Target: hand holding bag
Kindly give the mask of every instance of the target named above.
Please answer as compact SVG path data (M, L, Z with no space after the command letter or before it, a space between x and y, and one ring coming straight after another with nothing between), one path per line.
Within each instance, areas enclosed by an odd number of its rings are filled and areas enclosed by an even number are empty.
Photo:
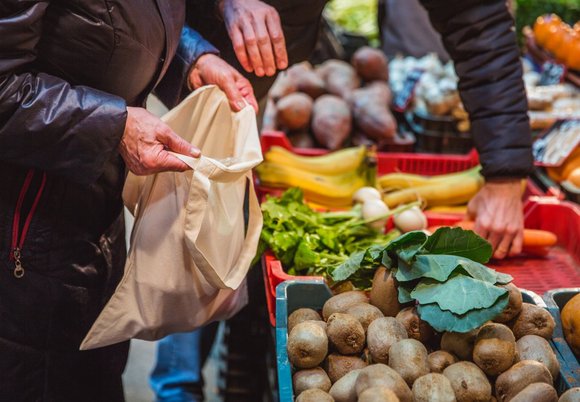
M254 190L251 169L261 162L262 158L254 111L248 106L238 113L233 113L224 94L217 87L203 87L193 93L179 105L162 118L175 132L201 149L202 157L197 159L175 154L193 169L182 173L165 172L141 178L129 174L124 191L124 199L129 208L134 211L135 220L128 257L123 278L81 345L81 350L101 347L133 338L155 340L174 332L191 331L213 321L230 318L248 302L244 280L256 251L262 224L262 216ZM244 204L247 200L247 226L244 217Z

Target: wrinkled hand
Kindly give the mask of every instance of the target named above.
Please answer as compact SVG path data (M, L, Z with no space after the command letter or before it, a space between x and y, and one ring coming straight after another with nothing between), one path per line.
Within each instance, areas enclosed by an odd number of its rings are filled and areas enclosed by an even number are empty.
M505 180L507 181L487 182L473 199L468 203L468 214L471 218L476 220L475 227L476 232L491 243L495 258L502 259L508 256L514 256L522 252L523 233L522 186L520 180Z
M145 175L167 171L184 171L189 169L188 165L169 153L169 151L189 156L200 157L200 151L189 143L180 137L168 126L158 118L143 108L133 107L127 107L127 119L124 133L119 146L120 153L130 171L138 175Z
M221 0L218 5L219 9L224 20L236 55L243 68L248 72L253 72L258 76L273 76L277 69L285 69L288 65L288 59L285 41L278 12L272 7L259 0Z
M205 54L199 58L189 74L190 85L195 89L205 85L213 84L218 86L226 95L230 103L232 110L237 111L241 110L245 105L244 100L250 104L257 113L258 107L251 83L234 68L218 56L213 54Z

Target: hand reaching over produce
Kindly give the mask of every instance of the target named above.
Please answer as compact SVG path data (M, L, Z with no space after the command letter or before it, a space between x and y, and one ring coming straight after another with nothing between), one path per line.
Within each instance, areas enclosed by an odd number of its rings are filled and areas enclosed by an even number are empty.
M188 156L200 157L200 150L181 138L168 126L158 118L143 108L127 107L127 119L124 133L119 146L119 150L129 170L138 175L146 175L166 171L184 171L190 169L186 164L167 151L171 151Z
M494 257L500 259L518 254L522 251L523 233L523 222L521 182L518 178L517 180L496 181L486 182L482 188L468 204L468 215L476 221L475 230L478 234L490 242L494 251Z
M234 68L218 56L213 54L205 54L199 58L189 73L189 81L192 88L196 89L204 85L214 84L224 91L230 103L231 109L237 112L244 108L246 102L252 106L257 113L258 107L250 82L244 77Z
M288 65L288 59L283 31L278 13L273 7L259 0L219 0L218 6L227 28L235 52L239 62L247 72L254 72L258 76L273 76L277 69L285 69Z

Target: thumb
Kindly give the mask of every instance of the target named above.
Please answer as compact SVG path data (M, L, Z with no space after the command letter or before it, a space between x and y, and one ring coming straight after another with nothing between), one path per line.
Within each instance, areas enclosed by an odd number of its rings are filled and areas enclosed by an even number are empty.
M230 76L226 77L226 82L221 86L227 97L229 101L231 107L233 111L237 112L241 110L245 107L245 104L242 93L241 93L236 84L234 77Z
M160 142L164 145L170 150L176 153L189 156L198 157L201 155L200 150L189 143L172 131L171 129L167 128L167 130L163 130L159 138Z

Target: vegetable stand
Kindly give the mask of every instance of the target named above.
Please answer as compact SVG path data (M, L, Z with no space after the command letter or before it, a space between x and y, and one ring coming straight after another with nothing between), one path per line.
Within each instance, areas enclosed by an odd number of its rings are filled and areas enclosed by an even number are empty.
M299 308L307 307L319 310L327 299L332 296L330 289L320 280L311 279L307 280L293 280L284 282L277 287L276 300L277 317L276 324L276 343L277 353L279 402L293 402L293 391L291 366L287 354L287 318L290 313ZM560 360L561 369L559 379L554 384L560 393L569 388L574 383L569 383L564 380L572 378L571 369L567 363ZM541 298L531 291L522 291L524 302L531 303L545 308L545 304Z

